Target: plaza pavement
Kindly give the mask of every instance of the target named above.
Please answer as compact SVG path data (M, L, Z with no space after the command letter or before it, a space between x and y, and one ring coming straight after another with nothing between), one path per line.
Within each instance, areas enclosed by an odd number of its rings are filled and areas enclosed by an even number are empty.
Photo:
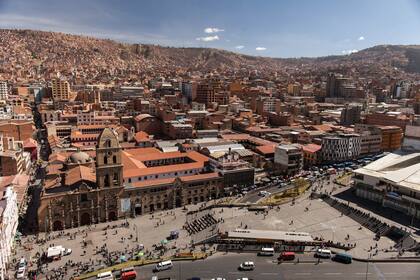
M293 231L307 232L314 236L337 242L348 243L355 243L358 245L350 252L354 257L367 258L370 254L369 249L377 243L379 253L371 258L388 258L397 256L398 252L383 252L393 246L394 242L384 236L378 241L373 241L375 234L365 228L359 229L360 225L350 218L344 215L319 199L311 200L308 192L298 199L294 205L290 203L281 205L280 209L274 208L265 215L247 211L246 209L230 208L216 208L212 210L216 219L221 218L225 221L219 224L219 230L223 232L246 226L251 229ZM149 214L127 219L129 227L119 227L115 229L108 229L106 238L103 229L108 225L120 225L126 220L120 220L113 222L74 229L66 230L65 233L76 234L76 239L71 239L67 236L59 236L56 232L46 235L40 232L39 237L50 236L57 236L44 244L40 245L34 243L34 236L23 237L22 244L32 246L32 250L27 250L22 246L17 247L15 258L25 257L29 261L38 252L45 252L49 246L61 245L66 248L71 248L73 251L71 255L62 257L62 259L49 264L48 270L60 267L70 260L77 262L99 259L103 258L95 254L95 248L106 244L109 251L118 251L123 252L131 250L139 244L144 244L146 250L152 251L153 245L168 237L171 230L179 230L180 235L177 240L169 241L167 247L172 249L167 251L165 255L172 255L177 247L182 251L189 250L192 238L182 228L186 220L186 212L181 207L170 211L157 212L153 216ZM189 210L198 209L199 205L188 206ZM83 240L88 244L82 249ZM138 233L138 242L136 242L136 228ZM349 239L345 240L348 233Z

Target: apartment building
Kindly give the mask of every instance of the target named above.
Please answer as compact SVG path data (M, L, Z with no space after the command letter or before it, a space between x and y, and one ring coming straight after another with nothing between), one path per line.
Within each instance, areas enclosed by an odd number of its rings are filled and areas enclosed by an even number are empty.
M0 100L8 100L8 86L6 81L0 81Z
M355 127L355 132L366 135L365 141L365 145L368 141L368 136L370 133L371 137L369 138L373 141L371 143L373 147L375 146L374 142L379 140L371 135L378 135L381 137L380 151L391 151L396 150L400 148L402 144L403 135L403 131L400 127L396 126L366 125L368 124L357 124ZM368 134L364 134L365 131Z
M54 101L68 101L70 98L70 84L66 81L59 79L55 79L51 81L52 98L53 96Z
M2 182L0 185L0 279L5 279L6 272L7 266L10 261L14 244L14 240L18 224L19 214L17 199L17 195L14 187L10 185L6 185Z
M322 161L326 163L330 163L339 162L355 159L360 155L361 149L361 138L359 134L336 134L338 135L327 136L322 138L321 151Z
M291 176L300 172L303 166L303 156L302 147L297 144L291 144L289 145L279 145L275 147L275 151L274 162L279 168L281 172Z

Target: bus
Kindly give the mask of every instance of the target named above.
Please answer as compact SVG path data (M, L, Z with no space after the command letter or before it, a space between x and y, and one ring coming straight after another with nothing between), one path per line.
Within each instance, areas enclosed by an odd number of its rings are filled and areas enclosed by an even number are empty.
M267 248L262 248L260 252L257 254L260 256L273 256L274 254L274 248L266 247Z

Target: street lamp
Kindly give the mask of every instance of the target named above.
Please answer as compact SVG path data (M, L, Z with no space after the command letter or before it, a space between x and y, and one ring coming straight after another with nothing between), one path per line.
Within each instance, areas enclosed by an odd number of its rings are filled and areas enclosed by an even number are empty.
M368 273L369 265L369 261L371 257L371 253L370 252L367 260L366 272L365 277L366 280L368 279Z
M136 224L134 224L134 225L136 232L136 242L138 242L138 228Z

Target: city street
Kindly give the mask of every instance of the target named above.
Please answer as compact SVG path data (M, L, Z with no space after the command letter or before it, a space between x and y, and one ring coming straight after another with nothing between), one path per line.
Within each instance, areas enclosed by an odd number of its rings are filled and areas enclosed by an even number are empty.
M420 272L420 266L415 263L411 264L407 263L385 263L379 264L369 263L369 265L366 278L367 263L354 262L349 265L334 262L330 260L326 260L319 264L309 263L301 263L297 264L293 262L278 264L274 257L259 257L254 254L242 254L217 255L209 258L203 261L187 262L174 262L174 267L170 270L157 273L152 272L154 266L147 266L136 269L138 273L137 279L146 280L150 280L153 274L161 278L168 277L172 280L184 280L193 277L201 277L201 279L211 279L217 277L222 277L228 280L234 280L243 277L247 277L255 280L307 279L341 279L345 280L349 279L385 279L390 280L395 279L417 279ZM253 261L256 267L254 271L244 272L238 270L237 268L242 261ZM299 257L302 260L315 260L310 256Z

